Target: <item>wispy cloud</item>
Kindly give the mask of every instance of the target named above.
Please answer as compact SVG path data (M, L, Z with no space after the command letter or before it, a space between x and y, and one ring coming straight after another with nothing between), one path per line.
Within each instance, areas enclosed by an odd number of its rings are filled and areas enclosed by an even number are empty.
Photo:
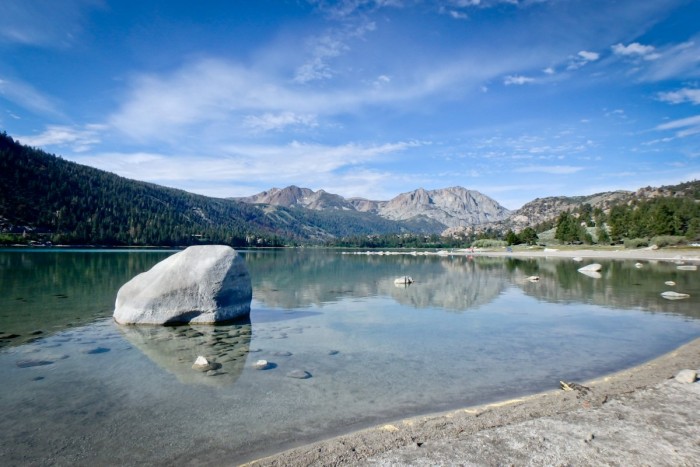
M40 92L30 85L15 79L0 77L0 98L4 98L31 112L57 118L63 118L63 115L59 109L58 101Z
M659 125L655 128L658 130L675 130L675 136L681 138L693 135L700 134L700 115L675 120Z
M307 114L298 114L291 112L282 112L280 113L267 113L257 116L247 116L244 123L247 127L255 131L277 131L292 127L317 127L318 123L315 115Z
M661 81L671 79L696 78L700 75L700 35L697 35L690 40L679 44L673 44L657 49L659 56L654 60L649 62L642 76L645 81Z
M514 85L520 85L529 84L535 82L535 79L533 78L520 75L510 75L505 77L503 82L505 86Z
M295 72L294 81L302 84L332 78L336 73L331 64L332 60L351 50L351 43L363 39L369 33L376 30L376 23L361 17L351 21L347 21L337 26L329 28L322 35L311 37L307 42L308 58Z
M345 169L356 168L362 169L363 165L426 144L418 141L408 141L376 145L350 144L335 146L294 142L284 145L228 145L209 150L214 155L196 154L169 155L148 152L126 153L104 153L74 157L74 160L131 178L167 184L183 181L191 183L202 183L206 181L222 182L227 181L236 184L248 184L252 179L261 184L302 184L306 186L331 186L336 178L344 176Z
M661 92L656 95L659 100L673 104L678 104L688 102L696 105L700 104L700 89L694 88L683 88L675 91Z
M75 43L82 30L85 13L90 9L99 7L100 3L94 0L63 0L59 2L49 2L38 0L25 0L3 2L0 18L0 43L7 42L25 45L55 48L69 46Z
M576 166L562 166L564 165L548 166L538 165L536 166L527 166L516 168L515 171L519 173L538 173L555 174L559 175L564 174L571 174L576 173L585 169L584 167Z
M101 142L100 132L105 130L105 126L94 124L92 125L87 125L83 128L57 125L49 125L45 131L37 135L21 136L16 137L24 144L36 147L68 147L75 152L85 152Z

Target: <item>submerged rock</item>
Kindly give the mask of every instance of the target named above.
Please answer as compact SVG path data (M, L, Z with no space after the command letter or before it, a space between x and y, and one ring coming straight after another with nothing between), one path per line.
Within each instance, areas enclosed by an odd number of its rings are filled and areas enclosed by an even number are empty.
M27 368L39 366L44 366L53 364L54 362L53 360L41 359L26 359L22 360L18 360L15 365L20 368Z
M193 365L192 364L192 369L204 372L214 370L216 366L205 357L203 356L198 356Z
M311 378L312 375L308 372L303 370L296 369L298 370L293 370L287 373L286 376L291 378L300 379L306 379Z
M602 265L598 263L593 263L586 266L582 267L577 270L580 272L598 272L602 269Z
M274 364L271 363L266 360L262 359L259 359L253 366L253 368L257 370L266 370L274 367Z
M674 292L676 291L666 291L661 293L661 297L671 300L676 300L688 298L691 296L689 294Z
M399 285L408 285L414 282L411 276L403 276L398 278L394 279L394 284Z
M251 281L243 259L231 247L220 245L208 246L192 246L163 260L148 271L138 275L122 286L117 295L114 314L114 320L121 324L138 324L213 323L249 317L252 294Z
M590 277L598 279L602 277L599 271L602 269L602 265L598 263L593 263L578 269L578 273L579 272Z

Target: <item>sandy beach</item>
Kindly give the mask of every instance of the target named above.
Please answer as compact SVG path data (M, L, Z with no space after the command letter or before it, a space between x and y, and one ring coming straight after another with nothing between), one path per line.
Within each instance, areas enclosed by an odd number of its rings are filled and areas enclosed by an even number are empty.
M390 423L303 446L250 462L248 466L329 465L472 465L696 465L700 454L700 424L696 421L700 408L700 382L683 382L683 376L695 380L695 374L700 372L700 337L671 352L639 366L590 381L573 381L573 390L562 390L555 381L551 391L448 412L397 420ZM700 260L700 249L584 250L528 249L476 251L475 255L522 257L597 258L680 262L696 265Z

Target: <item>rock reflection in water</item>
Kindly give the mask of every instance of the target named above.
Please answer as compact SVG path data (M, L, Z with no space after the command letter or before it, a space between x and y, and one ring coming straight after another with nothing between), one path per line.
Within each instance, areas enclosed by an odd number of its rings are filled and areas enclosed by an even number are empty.
M224 386L233 384L243 371L251 340L251 324L247 322L242 324L203 326L119 326L120 330L131 343L160 367L173 374L184 384L201 384L213 386ZM193 369L193 364L198 356L204 356L208 361L217 363L215 370L207 372Z

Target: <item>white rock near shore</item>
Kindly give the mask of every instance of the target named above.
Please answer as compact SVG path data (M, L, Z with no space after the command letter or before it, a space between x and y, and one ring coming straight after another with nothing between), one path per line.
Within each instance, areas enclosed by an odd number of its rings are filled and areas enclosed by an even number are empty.
M252 293L251 280L244 262L232 247L221 245L191 246L169 257L157 264L150 270L136 276L120 288L117 295L114 314L114 320L121 324L158 324L191 323L207 324L243 318L249 316Z

